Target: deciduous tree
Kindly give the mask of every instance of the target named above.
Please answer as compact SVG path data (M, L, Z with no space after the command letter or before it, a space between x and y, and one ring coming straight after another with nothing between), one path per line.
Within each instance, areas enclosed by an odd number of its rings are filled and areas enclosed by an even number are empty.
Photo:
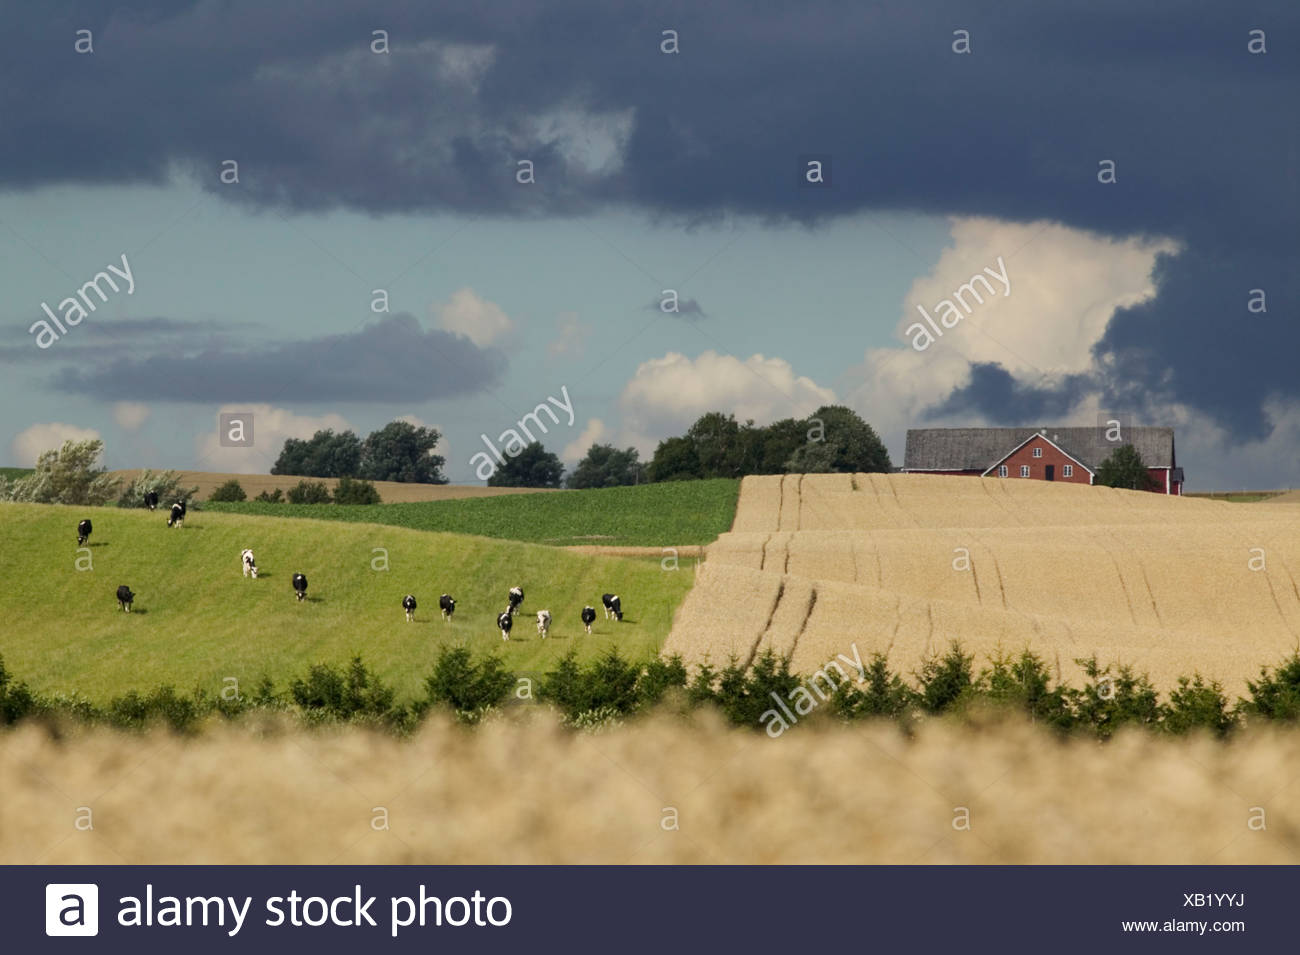
M1136 490L1151 490L1155 485L1140 454L1132 444L1126 444L1114 450L1099 466L1095 479L1097 484L1109 487Z
M290 475L312 477L337 477L358 475L361 469L362 455L362 443L356 434L349 430L335 435L332 429L319 430L308 440L290 438L286 440L280 454L270 472L275 475Z
M564 466L555 454L547 451L540 442L532 442L524 447L518 454L506 458L505 462L498 467L486 481L489 486L508 487L560 488Z
M645 466L640 463L638 451L632 447L620 450L609 444L593 444L567 480L567 486L576 489L611 487L645 483Z
M432 453L442 436L436 429L416 426L404 421L394 421L367 436L362 448L360 473L370 480L381 480L411 483L446 484L448 479L441 472L446 458Z
M103 441L98 439L81 441L67 440L59 450L47 450L40 455L33 473L17 481L9 488L8 496L11 500L35 503L99 506L108 503L117 493L119 480L110 476L99 463L103 448Z

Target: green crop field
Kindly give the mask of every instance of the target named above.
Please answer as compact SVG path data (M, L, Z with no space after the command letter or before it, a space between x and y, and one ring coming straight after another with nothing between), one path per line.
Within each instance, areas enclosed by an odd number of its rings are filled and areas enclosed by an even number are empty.
M739 491L738 479L714 479L589 490L576 490L550 494L356 506L270 504L253 502L204 504L206 511L388 524L427 531L441 531L557 545L594 544L629 546L670 546L708 544L731 527Z
M515 673L539 673L572 648L585 658L616 645L625 656L643 659L656 652L667 634L676 608L693 581L693 562L682 560L680 570L662 570L660 562L571 553L558 548L388 526L191 511L183 528L169 529L161 512L0 503L0 565L6 585L0 595L0 654L10 672L44 693L79 693L97 702L167 682L185 693L200 686L215 694L231 676L248 689L265 674L281 689L315 663L345 664L356 653L405 699L423 695L423 682L441 645L465 643L477 653L497 652ZM515 583L527 593L509 643L503 641L494 623ZM604 621L600 593L617 591L623 599L624 622ZM238 555L245 546L254 549L261 577L243 578ZM114 592L124 582L136 593L134 613L119 611ZM442 591L458 599L454 623L445 624L437 608ZM82 516L94 521L89 547L78 552L75 527ZM289 580L299 570L309 579L308 601L297 603ZM535 611L549 609L555 620L545 642L536 633ZM406 623L399 601L409 591L420 601L415 623ZM585 603L598 609L593 635L584 634L578 614Z

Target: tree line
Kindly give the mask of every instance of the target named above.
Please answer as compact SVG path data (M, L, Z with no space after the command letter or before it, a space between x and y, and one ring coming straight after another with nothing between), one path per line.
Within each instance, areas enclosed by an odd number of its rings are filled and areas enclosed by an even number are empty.
M656 482L765 474L820 472L886 472L891 470L890 456L875 431L860 416L845 406L824 406L806 418L786 418L762 427L716 410L701 415L684 434L660 441L649 463L641 461L638 450L594 442L567 478L560 458L535 440L502 461L486 482L489 486L586 489ZM446 459L431 453L441 437L436 429L417 427L395 420L362 441L353 431L318 430L310 439L287 439L271 473L312 477L349 477L406 482L447 483L442 471Z
M270 474L323 478L361 478L372 481L389 481L407 483L445 484L449 481L442 473L446 458L432 452L442 438L437 429L413 425L404 421L393 421L373 432L363 440L351 429L337 434L331 429L318 430L310 439L287 438Z
M763 427L717 411L701 415L683 435L660 440L649 464L641 462L636 448L594 443L566 479L561 460L534 441L506 459L487 480L488 486L584 489L710 478L737 478L752 474L889 472L893 470L887 450L872 427L847 406L824 406L805 419L786 418ZM362 440L352 431L319 430L309 439L287 438L271 474L352 480L334 502L351 504L374 503L379 496L369 481L445 484L445 458L432 452L442 437L437 430L395 420ZM14 481L0 475L0 500L101 506L118 497L119 507L141 507L146 493L153 490L164 500L192 499L198 488L182 488L176 471L142 472L124 488L101 464L102 440L67 441L60 449L43 452L33 472ZM1094 481L1099 485L1140 490L1152 489L1146 464L1132 444L1117 448L1099 467ZM328 490L314 483L294 489L305 504L329 500ZM212 500L244 500L243 491L233 479Z
M806 418L786 418L761 427L750 420L739 422L734 415L713 410L700 416L684 434L660 440L649 463L642 462L635 447L619 448L609 444L593 444L566 479L560 459L536 441L505 461L487 480L490 486L597 488L660 482L767 474L826 472L887 472L893 469L887 451L874 429L851 409L843 406L824 406Z

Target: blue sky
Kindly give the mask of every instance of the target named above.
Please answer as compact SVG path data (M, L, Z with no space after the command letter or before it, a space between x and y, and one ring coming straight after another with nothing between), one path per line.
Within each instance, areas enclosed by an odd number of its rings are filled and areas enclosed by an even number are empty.
M485 432L493 437L564 385L574 397L578 429L591 417L607 416L641 361L671 352L780 355L800 374L831 384L848 370L866 346L890 344L906 288L950 239L941 217L875 213L813 230L772 228L748 216L690 228L654 223L632 213L609 213L553 222L500 221L451 215L374 217L339 211L282 218L230 205L187 181L164 187L47 187L3 198L0 216L10 228L0 233L1 275L10 305L4 344L30 352L29 360L9 364L2 388L6 445L35 420L69 421L98 431L106 440L110 465L199 466L192 436L211 429L219 401L149 401L148 427L125 429L115 422L113 403L48 387L58 356L67 345L96 346L118 321L156 317L194 324L196 341L212 335L239 347L358 331L376 322L374 289L387 290L389 308L431 323L434 309L465 288L503 309L514 327L502 344L504 371L488 390L462 398L404 402L292 401L292 410L308 417L339 412L363 434L398 416L411 415L441 428L451 449L447 471L453 481L473 482L469 460ZM136 281L136 291L115 295L43 354L29 331L44 301L52 307L125 253ZM657 307L668 287L702 307L704 315L670 316ZM580 327L564 353L549 354L570 315ZM578 434L562 427L550 444L558 451ZM87 228L88 222L112 223L111 233ZM143 348L166 340L142 334Z
M68 436L103 436L109 465L261 471L285 440L325 426L367 432L398 416L440 428L452 481L473 482L472 454L528 411L567 388L575 413L542 439L572 462L593 439L651 449L708 409L762 421L807 413L828 400L851 405L880 431L897 461L908 426L1094 423L1104 413L1175 426L1190 488L1300 485L1300 378L1296 378L1300 137L1295 119L1300 11L1281 0L1253 4L1248 16L1207 0L1071 3L796 4L668 3L647 14L586 0L429 5L326 0L311 15L253 2L2 3L11 28L0 41L0 104L7 132L0 163L0 458L17 465ZM38 346L32 323L125 254L135 281L46 349ZM908 327L977 276L1004 267L1010 282L921 351ZM255 410L255 449L216 446L217 413ZM813 188L800 180L810 157L825 161L832 184ZM665 287L696 309L676 316L654 310ZM388 313L372 312L373 289L387 291ZM518 182L522 161L533 164L534 183ZM240 181L220 179L233 158Z

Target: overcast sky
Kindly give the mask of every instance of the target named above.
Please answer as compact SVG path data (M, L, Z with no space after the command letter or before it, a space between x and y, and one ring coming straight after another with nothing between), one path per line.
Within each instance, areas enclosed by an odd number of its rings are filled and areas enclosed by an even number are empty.
M572 463L594 439L651 450L708 409L765 422L839 401L855 408L882 433L897 464L908 426L1094 424L1101 413L1174 426L1190 489L1300 486L1300 122L1300 7L1287 0L1241 4L1184 0L842 2L657 4L652 14L597 0L534 3L322 1L311 6L246 2L0 2L0 462L22 466L66 436L103 436L109 465L265 472L285 439L330 426L365 433L397 417L439 427L452 481L474 482L473 454L564 388L574 407L541 440ZM81 321L41 340L42 305L76 319L68 300L102 272L114 278ZM215 439L218 412L254 411L255 446L223 449ZM963 312L942 309L963 285L986 292ZM808 184L809 160L820 161L825 184ZM923 309L942 336L917 332ZM671 289L680 311L662 311Z

